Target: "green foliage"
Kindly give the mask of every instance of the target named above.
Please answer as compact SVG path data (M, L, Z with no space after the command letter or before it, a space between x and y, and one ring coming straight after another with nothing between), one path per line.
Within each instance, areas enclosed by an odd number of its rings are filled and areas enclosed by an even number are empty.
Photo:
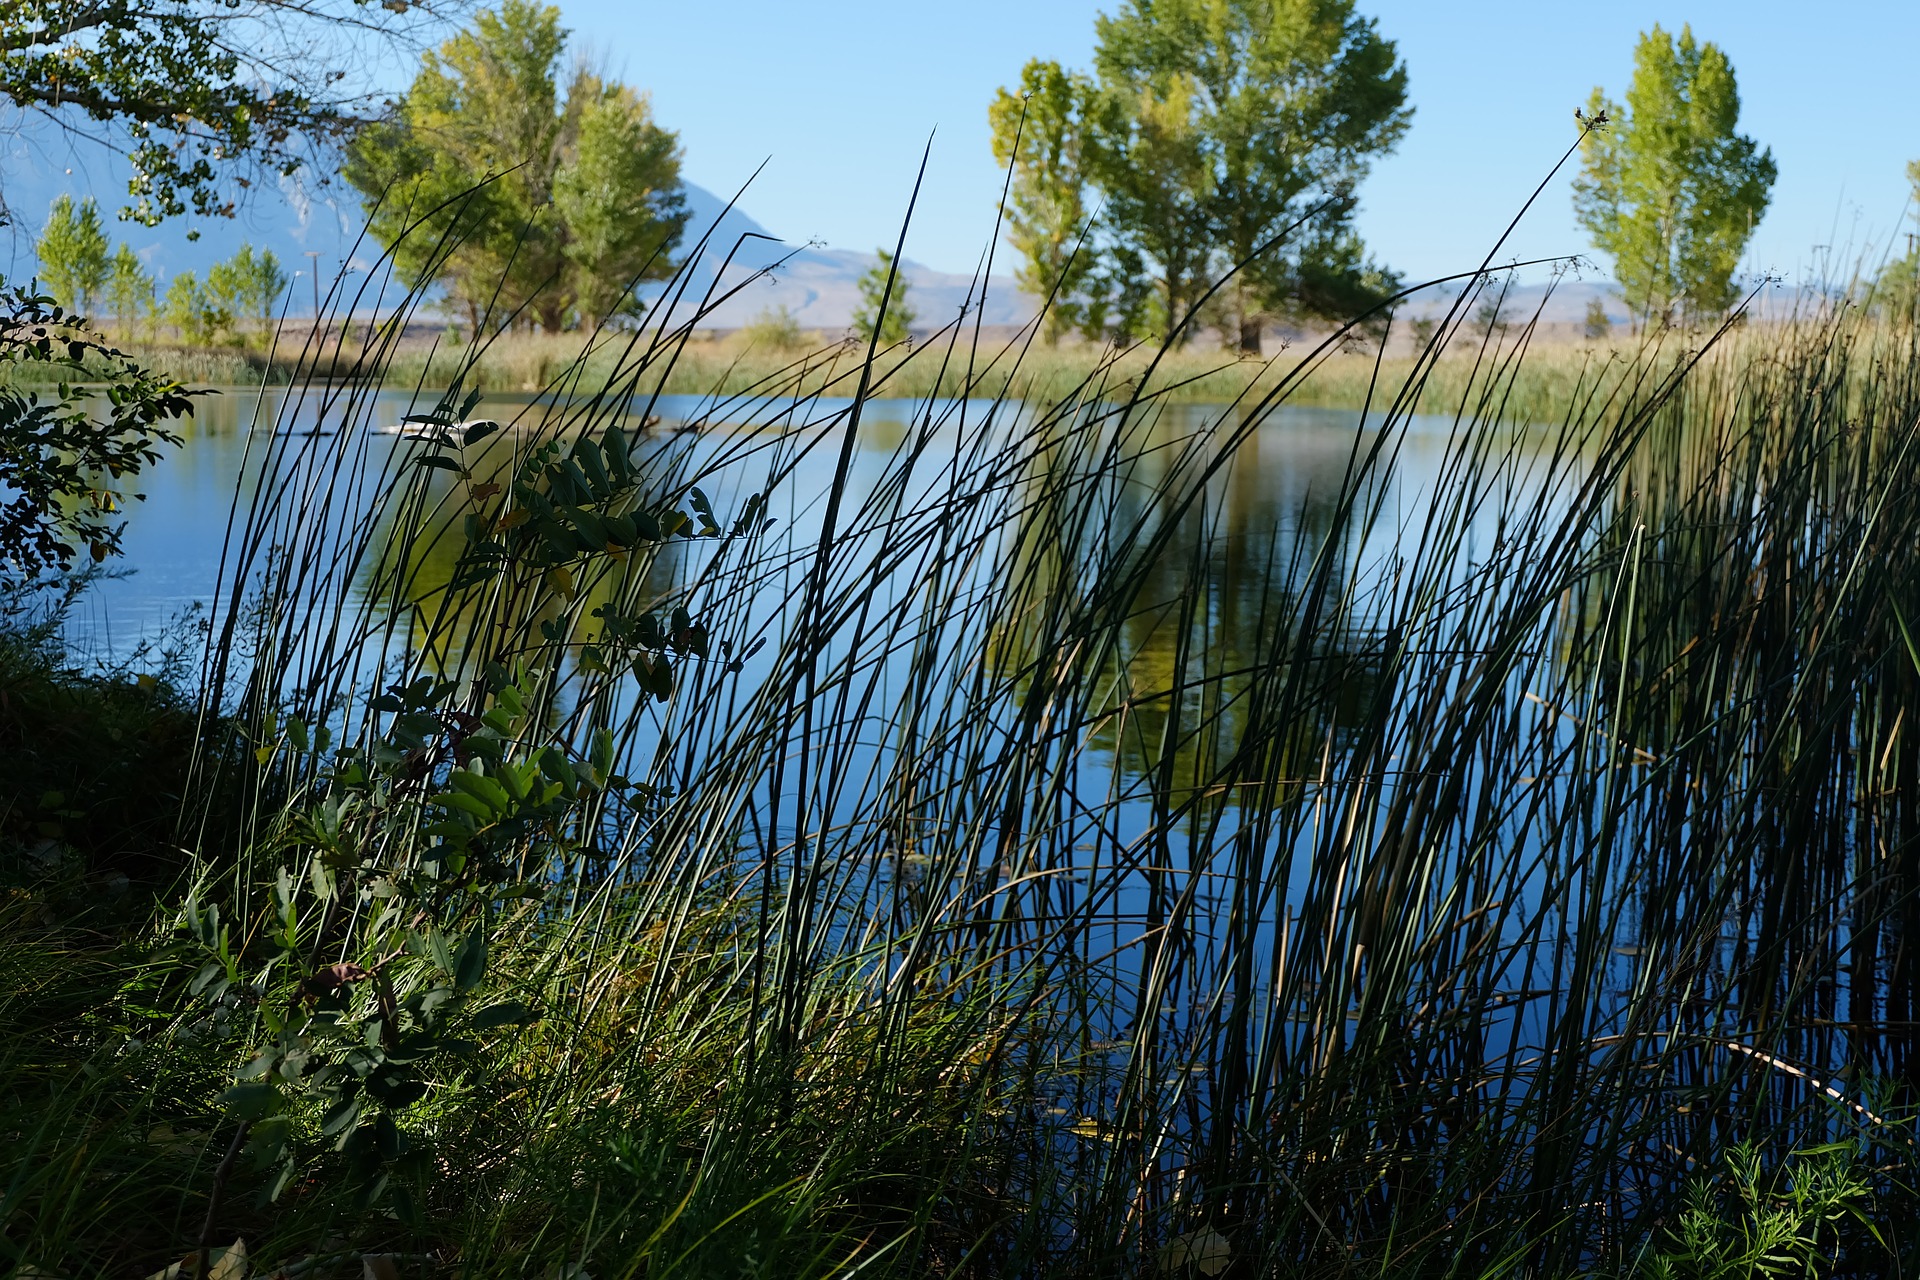
M1175 327L1194 315L1216 279L1239 267L1202 321L1217 323L1243 351L1258 352L1264 327L1271 319L1351 315L1390 293L1393 277L1370 262L1351 224L1357 187L1374 157L1394 147L1410 123L1406 72L1394 48L1347 0L1139 0L1097 20L1096 80L1068 75L1049 63L1028 64L1021 90L1037 130L1032 150L1014 158L1010 143L1020 99L1003 89L991 109L997 158L1015 165L1014 235L1033 280L1059 283L1089 190L1103 207L1098 268L1091 261L1068 281L1069 315L1089 334ZM1138 287L1143 278L1155 282L1151 301Z
M1723 314L1737 296L1731 280L1740 256L1767 207L1777 168L1770 152L1737 131L1740 100L1732 66L1717 45L1697 42L1687 26L1677 40L1657 25L1636 44L1634 74L1623 109L1595 88L1584 118L1612 121L1584 134L1582 170L1574 185L1575 212L1597 247L1614 259L1615 273L1630 309L1644 319L1674 318L1689 322Z
M1651 1280L1751 1280L1780 1277L1819 1277L1834 1274L1847 1236L1872 1237L1885 1248L1869 1212L1873 1201L1872 1169L1863 1167L1855 1143L1837 1143L1798 1151L1769 1171L1756 1145L1743 1142L1728 1150L1717 1176L1692 1180L1686 1192L1685 1205L1662 1250L1640 1271Z
M640 550L678 539L720 538L722 531L706 494L691 488L688 512L676 504L646 501L641 476L631 467L629 442L618 426L609 426L598 438L584 434L569 446L551 440L527 452L501 501L464 518L465 542L451 584L454 590L499 582L544 586L568 603L583 598L583 581ZM665 703L675 690L675 658L708 658L708 629L679 606L664 618L651 611L629 612L617 601L605 601L592 610L600 629L579 646L578 660L589 671L630 668L641 689ZM421 467L465 474L456 455L437 447L416 459ZM415 420L449 428L471 408L478 396L470 396L458 416L446 409ZM542 621L539 631L549 643L564 644L571 636L568 622ZM746 533L758 518L761 504L756 495L727 536ZM470 447L487 438L498 426L484 420L468 427L462 443ZM483 504L496 486L474 486Z
M144 315L151 315L155 300L155 282L138 257L126 244L122 243L118 247L111 261L106 287L106 301L114 316L123 339L131 332L136 321Z
M556 77L568 37L557 9L527 0L506 0L498 9L481 13L472 27L427 54L410 88L386 118L362 131L351 146L343 176L364 194L373 235L391 249L409 282L439 281L466 310L474 333L496 306L519 312L548 332L596 323L626 305L634 284L670 273L670 253L688 217L680 187L677 136L654 123L646 96L580 68L562 96Z
M1004 226L1008 241L1023 259L1016 275L1025 293L1048 302L1041 336L1050 346L1071 329L1105 327L1090 311L1087 283L1099 260L1098 246L1092 242L1083 123L1094 88L1086 76L1067 73L1056 62L1032 60L1023 68L1018 93L1000 89L988 110L995 161L1012 169Z
M1514 282L1511 274L1496 281L1489 280L1482 283L1480 296L1467 325L1468 330L1478 338L1487 339L1504 331L1511 322L1509 298Z
M220 334L233 328L233 313L217 299L210 290L202 286L194 272L188 271L177 274L169 284L162 306L164 317L174 328L181 341L196 345L210 345Z
M230 217L256 166L284 176L301 168L304 144L332 137L352 120L375 49L449 5L430 0L156 0L151 3L72 4L65 0L15 0L0 8L0 97L67 130L91 120L125 141L132 172L125 215L148 225L187 211Z
M1611 322L1608 316L1604 302L1598 298L1591 298L1588 303L1584 317L1583 336L1589 341L1598 341L1606 339L1611 331Z
M1884 314L1911 321L1920 307L1920 245L1915 244L1918 238L1911 231L1907 236L1906 252L1886 262L1877 273L1872 285L1871 296L1873 305ZM1920 160L1908 162L1906 173L1912 191L1910 206L1916 219L1920 219Z
M184 387L148 371L109 346L82 319L65 312L49 298L18 289L0 291L0 453L0 575L30 578L49 570L66 570L83 553L95 564L118 552L123 524L115 518L128 497L121 484L160 459L162 448L179 440L165 424L188 413L191 402ZM7 376L17 371L38 375L17 385ZM49 394L43 378L50 371L61 377ZM72 385L84 376L95 386Z
M752 347L778 352L792 351L804 345L805 336L798 319L790 309L783 304L777 307L763 310L742 331L742 336Z
M49 217L36 246L41 279L53 299L63 308L84 313L91 312L95 298L107 284L110 273L108 245L94 201L90 197L76 207L71 197L63 194L53 201Z
M576 77L568 95L567 111L579 113L570 147L553 177L552 204L564 237L565 278L573 322L586 325L610 315L631 300L631 287L640 280L666 278L673 268L669 252L678 239L687 217L680 192L678 136L654 124L648 98L627 86L583 75Z
M265 919L238 934L217 908L189 899L179 920L197 970L187 990L199 1006L187 1015L186 1036L235 1039L244 1058L224 1099L273 1200L309 1165L320 1164L363 1206L387 1201L413 1226L435 1162L431 1138L413 1117L431 1093L483 1083L483 1043L536 1017L524 1003L498 998L488 967L500 913L542 898L547 877L566 868L591 834L590 813L613 778L607 750L593 764L573 761L529 720L527 685L495 671L488 706L477 715L453 708L454 684L425 677L387 690L371 707L390 718L384 739L329 757L329 731L288 722L258 749L263 764L285 749L322 768L310 794L288 805L276 843L290 859L263 888Z
M798 379L761 387L706 440L628 436L657 347L597 348L515 423L471 422L477 400L450 394L366 485L363 451L316 449L314 484L276 484L271 450L242 477L239 554L261 558L263 635L207 686L209 719L239 702L239 840L200 848L197 891L151 924L91 938L39 891L0 898L1 1249L16 1271L147 1276L201 1245L245 1237L261 1274L380 1273L395 1252L464 1276L1600 1276L1663 1252L1670 1267L1909 1275L1918 1153L1862 1078L1906 1063L1894 1004L1911 993L1912 868L1879 853L1913 844L1916 569L1916 359L1911 332L1838 308L1826 327L1609 360L1569 343L1523 398L1520 358L1373 366L1359 391L1391 410L1344 441L1322 420L1332 471L1288 450L1312 498L1270 504L1237 468L1290 424L1261 413L1134 414L1123 395L1151 353L1083 369L1061 402L981 410L965 385L886 449L846 458L836 543L770 538L755 499L723 521L702 491L761 477L808 511L833 423L793 414ZM1843 1131L1858 1143L1847 1167L1818 1150L1687 1189L1738 1134L1783 1153ZM1407 420L1422 387L1451 402L1451 423ZM1437 486L1395 466L1417 450L1445 469Z
M903 274L895 272L893 255L885 248L876 250L876 262L856 281L861 301L853 314L852 331L863 342L873 342L877 334L881 347L890 347L909 340L911 327L917 317L908 301L909 286Z
M289 279L271 250L256 251L245 242L232 257L209 267L205 289L206 299L214 313L244 319L264 332L289 283Z
M70 608L89 586L91 575L82 573L53 589L30 590L15 582L0 588L0 756L7 761L6 804L0 804L0 865L12 854L30 851L24 863L41 871L72 870L107 888L78 895L95 903L129 886L159 889L176 879L186 859L177 846L178 803L203 736L195 701L187 691L186 655L203 637L191 624L113 669L82 670L65 648L63 634L71 624ZM226 838L218 820L231 813L231 795L221 795L209 807L212 839Z

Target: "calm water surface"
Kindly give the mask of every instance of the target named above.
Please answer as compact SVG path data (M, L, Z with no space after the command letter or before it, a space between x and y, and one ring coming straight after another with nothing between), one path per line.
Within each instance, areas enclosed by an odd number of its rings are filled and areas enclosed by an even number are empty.
M76 642L105 656L123 654L216 603L231 521L242 518L263 473L285 487L310 486L318 501L305 504L306 517L350 521L418 441L378 431L432 405L405 391L373 393L349 405L324 405L280 391L233 388L203 399L194 418L181 426L186 443L139 481L147 501L129 504L124 560L80 604L72 630ZM1372 440L1355 412L1281 406L1251 434L1219 488L1210 554L1285 565L1300 539L1324 537L1353 451ZM1450 422L1416 418L1407 430L1390 483L1389 508L1402 517L1354 554L1386 564L1440 475ZM742 454L734 425L722 419L692 433L676 429L682 421L711 414L713 406L697 397L663 397L656 407L662 422L640 440L683 474L697 474L720 458ZM849 503L858 502L883 473L926 403L878 399L866 405L858 437ZM820 502L833 472L832 450L816 449L794 467L789 483L769 493L770 515L802 535L817 526ZM727 462L703 480L724 520L732 503L759 489L764 465L750 459ZM1173 440L1232 411L1218 406L1173 405L1163 410L1156 428ZM953 462L957 427L936 435L917 471L934 479L914 499L938 501L940 468ZM504 420L539 408L531 396L496 395L474 412ZM1268 583L1241 573L1235 590L1250 608ZM364 461L335 476L328 455L364 448ZM815 420L842 411L847 402L820 400L806 406ZM787 598L787 587L769 583L760 606L777 606ZM763 424L769 416L763 404L740 414ZM1170 555L1166 571L1177 580L1186 569ZM1231 630L1234 598L1216 623Z

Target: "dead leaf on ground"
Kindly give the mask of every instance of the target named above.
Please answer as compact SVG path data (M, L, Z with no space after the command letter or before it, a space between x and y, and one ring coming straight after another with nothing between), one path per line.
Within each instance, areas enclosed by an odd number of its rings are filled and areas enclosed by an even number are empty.
M246 1280L249 1274L246 1245L242 1237L226 1248L211 1250L206 1280ZM146 1280L187 1280L200 1274L200 1252L195 1250L178 1261L147 1277Z
M1177 1236L1159 1252L1159 1267L1164 1272L1176 1272L1190 1267L1207 1276L1216 1276L1226 1269L1232 1259L1227 1238L1221 1233L1209 1227L1202 1228Z

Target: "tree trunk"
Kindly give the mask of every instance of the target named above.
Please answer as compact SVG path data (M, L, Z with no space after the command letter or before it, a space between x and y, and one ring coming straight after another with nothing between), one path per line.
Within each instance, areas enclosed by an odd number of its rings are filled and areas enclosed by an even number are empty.
M1264 319L1257 315L1242 314L1239 325L1239 351L1244 356L1258 356L1262 354Z

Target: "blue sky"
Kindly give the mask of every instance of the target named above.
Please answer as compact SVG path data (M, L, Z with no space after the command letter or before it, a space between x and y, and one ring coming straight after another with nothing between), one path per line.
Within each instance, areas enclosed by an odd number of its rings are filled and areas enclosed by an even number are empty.
M1920 0L1832 0L1823 6L1770 0L1569 4L1550 0L1360 0L1408 62L1416 120L1398 153L1380 162L1364 190L1361 226L1378 257L1416 278L1472 267L1571 138L1571 112L1597 83L1622 96L1638 31L1686 22L1729 53L1740 81L1744 130L1772 148L1781 171L1772 206L1750 249L1751 266L1803 279L1822 245L1859 248L1906 230L1904 162L1920 155L1920 129L1909 98L1920 37ZM1034 55L1089 65L1095 14L1118 0L972 0L964 5L838 0L819 6L772 0L632 4L631 0L559 0L577 44L653 95L658 119L682 135L688 179L727 192L769 160L741 206L778 235L862 250L894 242L928 133L934 150L907 253L938 269L970 271L990 238L999 177L988 150L985 104ZM1518 257L1583 252L1563 173L1510 247Z

